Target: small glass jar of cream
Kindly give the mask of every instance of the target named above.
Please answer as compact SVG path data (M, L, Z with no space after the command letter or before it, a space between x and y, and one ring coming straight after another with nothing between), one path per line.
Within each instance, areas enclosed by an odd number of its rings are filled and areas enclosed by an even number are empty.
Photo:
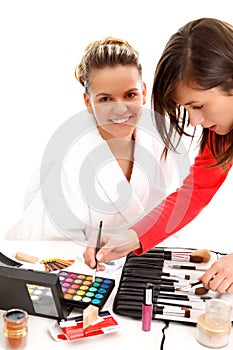
M229 341L232 324L230 320L231 316L232 306L228 303L222 299L213 299L206 301L206 313L199 316L197 320L196 338L199 343L207 347L212 348L221 348L227 345Z
M25 348L27 344L28 322L28 315L26 311L19 309L10 309L3 314L3 321L4 341L4 345L5 349L10 350L12 349L17 350L25 349Z
M196 337L197 341L201 344L207 347L212 348L221 348L225 346L229 343L230 334L232 325L230 321L226 327L221 329L217 328L210 327L206 322L205 319L205 314L201 314L198 318L197 322Z

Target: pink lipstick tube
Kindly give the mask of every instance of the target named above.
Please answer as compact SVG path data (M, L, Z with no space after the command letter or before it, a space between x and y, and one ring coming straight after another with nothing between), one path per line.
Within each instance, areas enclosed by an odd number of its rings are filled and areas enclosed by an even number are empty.
M151 327L152 316L153 308L153 284L149 283L146 283L144 287L143 303L142 308L142 330L145 331L150 331Z

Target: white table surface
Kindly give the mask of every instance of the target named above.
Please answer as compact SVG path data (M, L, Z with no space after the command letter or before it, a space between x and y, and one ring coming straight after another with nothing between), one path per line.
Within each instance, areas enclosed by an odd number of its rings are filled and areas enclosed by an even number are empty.
M153 320L152 323L151 331L147 332L141 330L141 321L118 315L113 313L112 308L114 297L118 287L119 279L121 275L121 269L120 269L107 276L115 279L116 283L115 287L104 307L103 310L108 310L112 313L119 324L120 330L115 333L72 342L57 342L51 338L48 329L56 322L52 319L44 318L29 315L29 321L28 344L27 349L34 350L44 349L48 350L57 349L73 349L79 346L92 350L101 350L105 349L118 350L120 346L124 347L129 346L139 349L147 348L148 349L159 350L162 338L162 329L164 326L164 321ZM78 256L82 256L83 247L82 247L71 241L29 241L4 241L1 242L1 251L4 252L22 251L26 253L38 256L41 258L56 257L60 257L66 259L72 259ZM166 337L164 345L164 350L172 350L177 349L181 350L204 349L205 347L199 344L195 337L196 331L196 327L191 325L185 325L181 323L170 322L169 328L165 330ZM168 246L173 247L178 246L200 248L209 248L209 247L197 244L199 240L198 235L191 235L179 234L171 237L162 243L161 246ZM230 343L223 349L233 349L233 340L231 334ZM84 270L79 272L87 273L92 270L82 264ZM2 348L3 340L2 332L0 332L0 349ZM0 330L2 327L2 317L0 317ZM125 259L121 259L122 265ZM0 316L4 312L0 310ZM104 276L103 271L100 276Z

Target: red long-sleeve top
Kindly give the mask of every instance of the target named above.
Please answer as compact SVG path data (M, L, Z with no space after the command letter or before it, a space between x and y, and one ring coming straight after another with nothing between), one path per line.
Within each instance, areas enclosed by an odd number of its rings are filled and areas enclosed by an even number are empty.
M141 249L135 250L134 254L141 255L179 230L196 217L200 212L210 201L226 178L227 174L222 168L221 166L210 168L208 167L216 162L208 146L206 146L202 155L199 153L190 169L189 175L184 179L183 184L178 190L170 195L141 220L131 227L137 234L141 243Z

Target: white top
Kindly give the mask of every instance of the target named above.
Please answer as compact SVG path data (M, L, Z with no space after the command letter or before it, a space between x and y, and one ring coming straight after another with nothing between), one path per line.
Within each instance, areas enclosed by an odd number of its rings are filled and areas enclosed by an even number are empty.
M131 225L137 221L156 205L167 195L178 187L178 174L175 162L169 155L166 161L160 159L163 148L162 143L153 130L140 126L135 132L134 164L130 181L126 179L108 144L100 135L93 119L89 116L86 126L86 130L80 134L70 146L60 164L58 146L54 154L53 165L49 164L48 169L46 163L42 163L42 183L40 179L39 170L33 177L25 197L25 209L22 219L11 228L5 235L5 239L44 239L48 240L70 238L79 242L85 241L93 230L98 230L99 220L103 220L106 232L123 232Z

